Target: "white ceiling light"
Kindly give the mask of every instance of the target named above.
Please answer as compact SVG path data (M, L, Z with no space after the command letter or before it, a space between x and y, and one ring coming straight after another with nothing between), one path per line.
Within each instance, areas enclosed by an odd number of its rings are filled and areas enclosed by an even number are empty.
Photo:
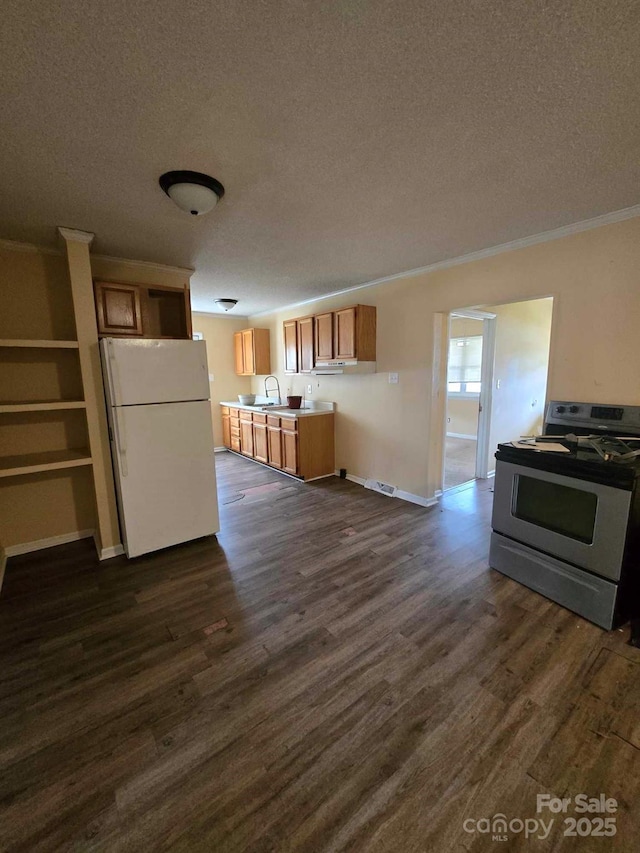
M233 299L224 298L215 300L215 304L226 311L233 309L236 305L239 300Z
M203 215L212 210L225 193L223 185L214 178L201 173L185 170L166 172L159 178L159 183L164 192L183 210L193 215Z

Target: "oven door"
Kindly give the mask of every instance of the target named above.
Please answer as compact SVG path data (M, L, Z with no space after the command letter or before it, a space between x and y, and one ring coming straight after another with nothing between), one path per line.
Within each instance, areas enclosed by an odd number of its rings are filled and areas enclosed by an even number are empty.
M498 460L496 467L492 526L494 530L552 556L613 580L618 580L621 572L632 492L625 490Z

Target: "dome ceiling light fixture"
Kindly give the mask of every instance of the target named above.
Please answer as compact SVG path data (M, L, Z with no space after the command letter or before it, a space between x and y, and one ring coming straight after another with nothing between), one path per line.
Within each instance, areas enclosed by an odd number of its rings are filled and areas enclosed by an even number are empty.
M212 210L220 199L224 196L225 190L221 183L208 175L187 170L165 172L159 179L160 187L178 207L194 216L206 214Z
M226 312L234 308L237 304L238 300L235 299L225 298L215 300L215 304L221 308L223 308Z

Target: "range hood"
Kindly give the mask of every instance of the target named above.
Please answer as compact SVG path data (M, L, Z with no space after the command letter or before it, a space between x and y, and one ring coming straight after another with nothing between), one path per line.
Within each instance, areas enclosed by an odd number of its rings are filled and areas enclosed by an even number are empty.
M372 361L359 361L354 359L352 360L336 360L320 361L316 362L314 369L311 370L311 374L316 375L371 374L376 372L376 362Z

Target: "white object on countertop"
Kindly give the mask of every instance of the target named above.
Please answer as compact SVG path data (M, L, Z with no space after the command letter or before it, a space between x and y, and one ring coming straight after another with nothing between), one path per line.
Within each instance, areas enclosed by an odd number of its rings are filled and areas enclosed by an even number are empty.
M127 557L133 557L176 544L216 533L219 529L214 454L205 341L170 340L157 341L104 338L101 345L120 521Z

